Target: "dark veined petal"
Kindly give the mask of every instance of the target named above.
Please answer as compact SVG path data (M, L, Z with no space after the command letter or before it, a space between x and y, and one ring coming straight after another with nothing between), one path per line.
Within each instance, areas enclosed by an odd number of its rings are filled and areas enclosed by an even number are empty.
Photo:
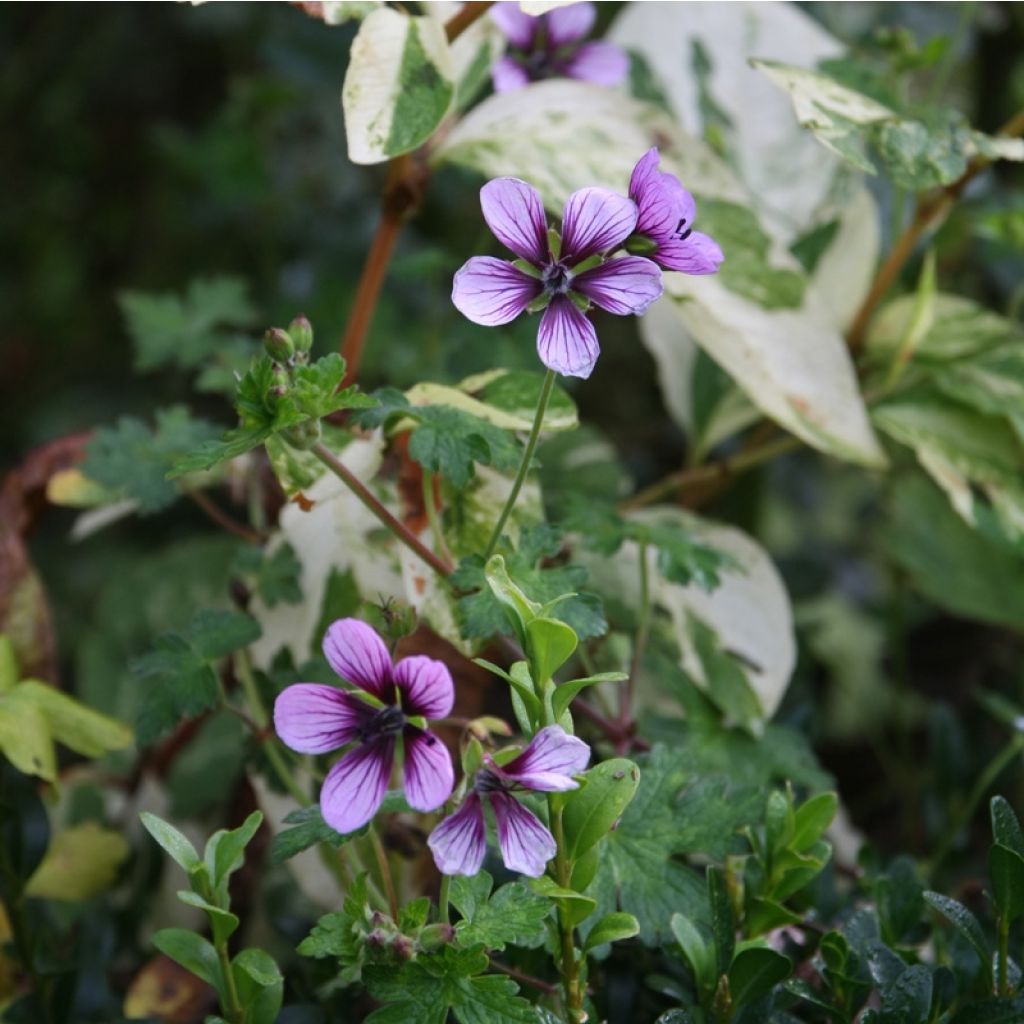
M475 793L470 793L460 808L440 823L429 836L427 842L439 871L447 875L474 875L479 872L486 854L485 822L480 797Z
M557 849L553 836L535 815L507 793L497 791L489 794L497 823L498 841L502 859L508 869L532 877L538 877L543 874L547 863L555 854Z
M524 750L513 760L499 769L501 775L526 788L543 791L563 791L577 788L578 784L572 779L573 775L583 771L589 761L591 750L585 742L567 733L559 725L552 725L539 730Z
M631 176L629 191L630 197L636 202L639 214L635 231L659 242L677 239L691 228L697 212L693 197L682 185L676 176L658 169L660 157L657 148L652 148L638 162Z
M521 9L518 2L509 2L503 1L495 3L489 11L490 18L498 26L502 33L515 47L525 50L530 48L538 22L538 19L524 13Z
M433 733L407 726L403 732L404 744L404 790L409 805L416 810L424 812L435 810L447 800L454 788L454 773L450 753L442 741Z
M374 709L363 700L336 687L321 684L299 683L288 687L277 696L274 707L274 726L278 736L291 749L301 753L320 754L340 748L355 738L359 729L374 715Z
M330 666L339 676L387 703L393 703L393 692L391 684L391 660L387 647L373 628L358 619L347 618L336 621L329 626L323 641L323 652Z
M388 735L356 746L346 754L331 768L326 777L320 795L321 812L326 823L342 834L353 832L369 822L377 812L385 796L394 759L395 739Z
M392 679L401 692L400 699L404 711L411 715L421 715L429 719L443 718L451 712L454 702L454 686L450 671L443 662L421 655L403 658L394 666Z
M537 266L544 264L548 259L549 249L547 233L547 222L542 200L538 192L526 182L514 177L501 177L489 181L481 188L480 199L483 216L496 238L517 256Z
M666 269L694 275L704 275L716 273L724 259L722 251L717 242L709 236L699 232L693 232L684 240L674 239L659 245L652 257Z
M457 309L472 322L487 326L495 326L507 323L514 319L541 293L542 286L539 281L521 272L509 262L490 257L473 257L455 275L452 296L452 300Z
M601 187L588 187L574 192L567 201L562 222L562 262L571 267L591 256L618 247L633 231L637 221L637 208L633 200Z
M524 67L512 58L506 56L498 59L492 66L491 71L492 81L495 91L501 93L522 88L530 83L530 78Z
M587 378L592 372L600 351L595 329L585 315L566 296L555 296L545 311L539 326L537 343L540 360L547 367L563 375Z
M551 47L561 47L581 40L590 32L596 19L595 4L585 1L553 9L544 15L549 43Z
M662 272L655 263L648 259L636 256L620 256L612 259L576 277L572 286L606 311L619 315L642 314L663 292Z
M630 59L626 52L613 44L602 40L597 40L582 45L564 66L564 74L568 77L578 80L606 86L618 86L628 77L630 66Z

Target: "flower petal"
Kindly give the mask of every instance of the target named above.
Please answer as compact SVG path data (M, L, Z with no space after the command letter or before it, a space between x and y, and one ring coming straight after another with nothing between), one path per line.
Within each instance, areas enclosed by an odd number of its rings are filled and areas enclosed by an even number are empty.
M524 67L511 57L505 56L497 60L491 68L491 75L494 88L497 93L517 90L524 87L530 83L530 78Z
M504 36L516 47L524 50L530 48L538 23L538 19L526 14L521 10L518 2L508 2L504 0L493 5L489 12L490 19L497 25Z
M491 257L473 257L455 275L452 296L453 304L472 322L487 326L495 326L507 323L514 319L541 293L542 286L539 281L521 272L509 262Z
M529 789L544 791L563 791L577 788L578 784L572 779L572 775L583 771L589 761L591 750L585 742L567 733L559 725L551 725L540 730L521 753L512 761L498 769L501 775Z
M496 818L498 833L498 841L502 859L509 870L533 877L538 877L543 874L547 863L555 854L557 849L553 836L535 815L507 793L497 791L489 794Z
M443 718L451 712L454 702L454 685L449 669L443 662L421 655L403 658L395 665L392 678L400 691L400 702L406 713L412 715L421 715L429 719Z
M601 40L597 40L583 44L563 67L563 73L568 77L578 80L606 86L617 86L627 79L630 67L630 59L626 52L611 43Z
M442 821L429 836L427 842L439 870L445 875L474 875L479 872L486 854L485 821L479 796L472 792L456 812Z
M694 275L703 275L715 273L724 259L722 251L717 242L709 236L698 232L693 232L684 240L675 239L660 245L653 255L654 259L666 269Z
M562 261L571 267L591 256L617 247L632 233L637 221L637 208L633 200L601 187L588 187L574 192L567 201L564 212L562 230Z
M555 48L579 41L590 32L596 19L596 8L592 2L580 2L553 9L544 15L550 48Z
M454 786L454 773L450 753L442 741L433 733L407 726L404 731L404 791L409 805L416 810L425 812L437 809L449 798Z
M547 367L564 375L585 378L590 376L600 352L595 329L585 315L566 296L556 296L544 312L538 331L538 352L541 362Z
M320 795L321 812L326 823L340 833L347 834L359 829L373 818L384 798L393 765L395 740L389 736L361 744L344 755L327 773Z
M657 148L652 148L639 161L632 174L629 189L630 196L637 203L639 214L635 231L661 243L676 239L692 226L696 213L696 206L693 198L674 174L658 171L659 156Z
M585 295L606 311L619 315L642 314L663 292L662 274L658 266L649 259L636 256L622 256L610 260L576 277L573 282L573 288Z
M274 727L280 739L291 749L301 753L318 754L337 749L354 739L360 727L368 721L375 711L364 701L335 687L321 684L299 683L288 687L277 696L274 707Z
M501 177L487 182L480 190L480 202L484 218L496 238L516 255L536 265L542 265L548 258L547 220L539 192L526 182L514 177Z
M323 652L330 666L339 676L378 698L390 703L394 697L391 683L391 659L387 648L374 629L358 619L347 618L336 621L329 626L323 641Z

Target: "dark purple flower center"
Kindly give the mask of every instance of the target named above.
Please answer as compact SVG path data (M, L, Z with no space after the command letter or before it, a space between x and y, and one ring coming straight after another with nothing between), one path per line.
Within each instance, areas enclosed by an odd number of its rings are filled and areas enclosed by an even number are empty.
M572 272L560 262L556 262L545 267L542 273L542 283L546 292L552 295L560 295L565 294L570 290L572 278Z
M395 736L402 732L406 722L405 715L398 706L388 706L377 711L359 730L359 737L365 743L382 737Z
M476 774L474 785L474 789L478 794L482 794L500 791L508 788L506 782L494 772L488 769L482 769Z

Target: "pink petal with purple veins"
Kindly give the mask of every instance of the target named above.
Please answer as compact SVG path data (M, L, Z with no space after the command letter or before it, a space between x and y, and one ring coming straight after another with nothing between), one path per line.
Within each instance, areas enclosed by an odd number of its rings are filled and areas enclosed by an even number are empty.
M518 2L500 2L493 5L489 12L490 18L499 28L504 36L515 46L520 49L525 50L530 48L539 19L526 14L521 10Z
M648 259L636 256L622 256L610 260L576 277L573 282L574 290L581 292L606 311L620 315L641 314L662 294L663 286L661 270L655 263Z
M332 669L342 678L388 703L394 698L391 683L391 659L387 648L376 632L368 625L354 618L344 618L336 621L329 626L323 641L323 652Z
M491 257L473 257L455 275L452 296L453 304L472 322L487 326L495 326L507 323L516 318L542 291L541 282L524 274L509 262Z
M449 798L454 786L454 773L450 753L438 737L432 733L407 726L404 731L404 791L409 805L416 810L424 812L436 810Z
M484 218L496 238L516 255L535 265L541 265L547 260L549 251L546 216L541 198L537 191L525 181L512 177L501 177L487 182L480 190L480 202Z
M486 854L485 821L479 795L471 792L457 812L443 820L432 832L427 841L439 870L445 875L474 875L479 872Z
M454 702L454 685L449 669L443 662L421 655L403 658L394 667L393 680L401 692L399 700L406 713L412 715L421 715L429 719L443 718L451 712Z
M633 200L601 187L587 187L571 194L565 206L562 229L562 262L571 267L592 255L617 247L633 232L637 219L637 208Z
M659 242L666 242L673 239L678 240L693 224L696 214L696 205L692 196L674 175L657 170L659 158L657 149L651 149L637 164L631 177L629 193L638 205L639 215L635 230Z
M355 738L359 729L374 715L374 709L364 701L335 687L321 684L299 683L290 686L277 696L274 707L274 727L280 739L291 749L301 753L320 754L340 748Z
M385 796L393 764L395 740L390 736L376 739L353 748L332 767L326 776L320 795L321 812L326 823L340 833L345 834L355 831L370 821L378 810Z
M585 315L566 296L555 296L543 314L538 332L537 346L540 359L545 366L563 375L585 378L590 376L600 352L595 329Z
M697 232L693 232L684 240L672 240L659 246L653 257L666 269L673 270L693 275L704 275L716 273L724 258L721 248L710 236Z
M592 2L580 2L553 9L544 15L549 43L552 49L580 41L590 32L596 19L596 9Z
M578 784L572 779L572 775L582 772L586 767L590 757L590 747L579 739L566 733L560 726L552 725L540 730L521 753L512 761L498 769L501 775L527 788L542 791L563 791L577 788Z
M578 80L606 86L618 86L628 77L630 66L630 58L622 49L610 43L599 40L583 44L564 66L563 73L568 77Z
M547 863L556 853L557 847L552 835L536 816L507 793L497 791L489 794L497 823L499 847L503 861L508 869L532 877L538 877L543 874Z
M514 91L524 87L530 83L530 77L522 65L510 57L506 56L497 60L491 69L492 82L496 92L503 92Z

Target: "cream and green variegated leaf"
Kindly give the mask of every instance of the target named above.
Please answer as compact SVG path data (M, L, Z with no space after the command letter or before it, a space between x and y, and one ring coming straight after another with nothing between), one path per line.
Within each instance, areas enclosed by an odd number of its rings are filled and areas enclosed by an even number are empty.
M797 659L791 602L779 573L764 549L744 532L667 506L637 512L630 518L654 526L673 528L729 557L732 564L719 574L720 582L710 591L694 582L684 586L661 575L657 549L648 549L651 601L668 615L672 636L679 649L680 663L697 686L703 687L728 720L756 731L774 714L788 686ZM578 559L590 572L595 591L616 595L617 600L636 608L640 603L637 543L627 540L614 556L595 557L581 552ZM656 699L641 681L638 699L643 703Z
M452 64L452 79L455 84L454 110L461 110L467 107L490 80L492 66L502 55L508 42L490 17L483 17L476 20L449 44ZM443 25L460 11L462 4L453 0L440 0L424 5L423 13Z
M451 53L442 22L432 17L413 17L382 7L365 18L354 41L342 91L342 104L350 159L357 164L379 163L416 148L430 138L449 110L455 93L455 80Z
M873 410L873 419L880 430L913 450L920 464L943 490L954 509L972 527L991 530L990 517L993 513L1005 537L1014 543L1024 537L1024 443L1005 418L986 415L960 404L948 396L931 389L920 388L886 401Z
M846 347L836 325L830 300L811 289L802 266L765 227L743 186L731 171L704 143L688 137L658 108L607 89L573 81L550 81L489 98L460 122L435 153L435 159L470 167L487 176L515 175L534 183L549 208L557 211L571 192L585 185L602 185L624 193L635 161L653 144L661 147L663 168L677 174L698 199L698 227L719 240L727 257L720 274L705 279L666 274L666 299L689 335L736 380L757 407L810 444L839 457L870 465L884 465L884 457L869 423Z
M384 6L383 0L326 0L320 5L323 21L330 25L340 25L350 21L360 21Z

